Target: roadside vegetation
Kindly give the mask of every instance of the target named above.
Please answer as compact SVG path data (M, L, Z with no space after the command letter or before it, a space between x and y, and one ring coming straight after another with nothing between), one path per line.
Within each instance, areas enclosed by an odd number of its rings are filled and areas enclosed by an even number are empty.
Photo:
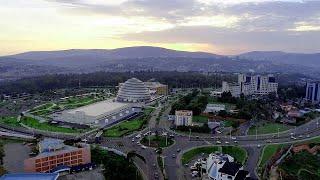
M320 179L320 165L319 160L320 162L320 156L311 154L309 152L305 151L301 151L301 152L294 154L289 155L279 166L278 169L284 177L286 179L292 179L307 180Z
M119 123L120 124L115 125L110 128L105 130L103 134L103 136L108 137L121 137L125 135L129 134L142 128L147 122L148 121L153 110L152 108L147 108L143 110L143 115L140 116L131 120L124 121Z
M153 135L155 136L147 136L143 137L141 141L140 140L141 144L142 144L146 146L149 146L149 137L150 139L150 147L161 148L170 146L175 142L170 138L168 136L166 140L166 137L157 135Z
M8 126L15 127L21 127L20 122L18 122L16 117L0 117L0 123Z
M256 133L256 129L257 127L257 134L262 134L277 133L279 128L279 132L285 131L291 129L295 127L293 126L277 123L270 122L266 122L261 124L256 127L256 126L251 126L248 132L248 135L255 135Z
M193 149L184 153L181 158L182 164L186 164L190 162L193 159L200 155L209 155L210 153L219 152L230 155L230 156L234 157L235 161L244 164L247 158L247 154L246 150L240 147L232 146L209 146L207 147L201 147Z
M91 154L92 162L96 164L104 166L103 167L103 174L106 180L129 180L127 179L134 180L141 180L143 179L140 173L137 168L134 164L132 160L133 157L129 156L129 155L126 157L120 156L116 154L106 150L104 150L98 147L91 147Z
M54 125L52 125L47 122L40 122L37 120L31 117L22 117L21 119L21 123L31 128L37 129L40 130L53 132L70 133L79 133L83 131L84 130L73 128L61 127Z
M268 145L263 148L262 153L260 157L259 164L257 165L261 168L263 168L266 164L269 159L271 159L272 156L282 148L285 147L285 144L275 144L271 145Z
M67 99L61 100L57 102L49 102L36 107L30 110L29 113L33 115L40 116L46 116L55 112L56 111L64 110L69 109L73 109L79 107L84 106L103 100L104 98L105 97L101 96L89 95L91 96L79 97L71 97Z

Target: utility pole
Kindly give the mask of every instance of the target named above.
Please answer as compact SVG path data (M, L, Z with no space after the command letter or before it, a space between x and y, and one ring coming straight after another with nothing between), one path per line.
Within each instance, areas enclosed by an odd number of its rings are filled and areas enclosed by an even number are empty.
M166 135L166 147L167 145L167 141L168 135Z
M149 128L148 138L149 142L149 148L150 146L150 135L151 137L150 129L150 125Z
M189 130L189 142L191 138L191 127Z

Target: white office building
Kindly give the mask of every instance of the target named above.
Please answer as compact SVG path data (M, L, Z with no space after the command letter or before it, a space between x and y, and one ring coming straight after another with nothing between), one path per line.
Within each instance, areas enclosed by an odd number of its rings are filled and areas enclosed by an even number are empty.
M305 99L313 103L319 103L320 101L320 82L308 82L306 85L306 92Z
M192 111L186 110L180 110L175 112L175 123L173 123L177 126L191 126L192 124L192 115L193 115Z
M277 93L278 86L278 82L277 84L273 75L260 75L250 76L243 74L239 74L238 77L238 81L239 82L235 83L222 82L222 92L229 92L233 95L231 96L239 97L241 93L242 94L247 95L266 95L270 93Z

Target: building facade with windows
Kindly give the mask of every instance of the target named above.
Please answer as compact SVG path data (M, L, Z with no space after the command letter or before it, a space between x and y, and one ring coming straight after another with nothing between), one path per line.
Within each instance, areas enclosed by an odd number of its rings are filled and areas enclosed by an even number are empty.
M233 96L238 97L242 94L247 95L266 95L270 93L277 93L278 85L274 76L272 75L257 75L251 76L243 74L239 74L238 77L238 81L239 82L235 83L222 82L222 92L230 92Z
M186 110L180 110L175 112L175 123L173 123L177 126L191 126L192 124L192 115L193 115L192 111Z
M78 147L70 146L64 144L62 140L46 138L38 144L39 148L39 153L36 157L29 158L24 161L24 168L26 172L39 172L43 173L46 172L50 172L54 169L60 166L64 166L73 167L87 164L91 163L90 146L86 145L78 145Z
M320 101L320 82L308 82L306 85L306 92L305 99L313 103L319 103Z

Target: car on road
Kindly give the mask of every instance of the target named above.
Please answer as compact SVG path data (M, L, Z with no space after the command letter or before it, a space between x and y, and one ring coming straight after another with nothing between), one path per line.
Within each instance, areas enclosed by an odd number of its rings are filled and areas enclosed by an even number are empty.
M271 143L273 141L271 140L266 140L267 143Z
M229 142L227 141L225 141L225 144L229 144Z
M289 137L294 140L298 139L297 138L293 136Z
M301 135L299 135L298 138L303 138L303 136Z
M176 158L176 155L174 154L172 154L172 158Z
M134 142L135 142L135 139L133 137L131 141Z
M235 140L234 143L238 143L239 142Z
M192 171L191 176L194 177L198 177L199 176L199 172L197 171Z
M231 137L232 140L236 140L236 137Z
M259 144L256 146L259 148L261 148L261 145Z
M177 149L177 152L180 152L181 150L182 149Z
M155 178L158 178L159 176L157 172L155 172L154 175Z
M311 136L309 134L305 137L309 138Z
M221 141L216 141L217 144L221 144Z
M199 139L199 136L196 136L196 139Z
M142 145L141 147L142 149L146 149L146 146Z
M135 136L137 139L141 138L141 134L139 134Z

